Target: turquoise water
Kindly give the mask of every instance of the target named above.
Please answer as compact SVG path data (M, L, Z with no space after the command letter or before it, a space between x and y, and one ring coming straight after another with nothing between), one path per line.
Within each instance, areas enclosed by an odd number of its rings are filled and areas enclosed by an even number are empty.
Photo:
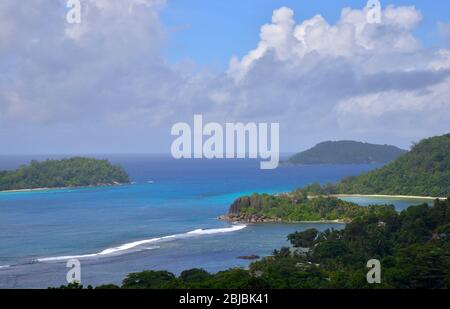
M406 209L412 205L419 205L425 203L432 204L434 200L430 199L404 198L400 198L370 197L344 197L340 199L342 199L362 206L375 205L390 204L395 205L397 211L401 211Z
M84 284L120 283L127 273L149 269L163 269L178 273L185 269L200 267L214 272L231 267L245 267L250 262L236 259L238 256L255 254L262 256L268 255L275 249L287 244L286 235L294 231L315 227L321 230L332 228L343 228L338 224L306 224L278 225L274 224L235 226L215 219L220 215L224 214L236 197L255 192L274 193L288 191L303 185L316 182L324 183L336 181L345 176L354 175L376 168L376 165L314 166L282 167L273 171L260 171L258 161L245 160L223 161L177 161L161 156L99 156L122 164L133 180L132 184L123 186L26 192L0 193L0 287L15 288L39 288L64 284L67 270L65 263L70 256L80 258L82 265L82 280ZM0 169L12 169L30 160L25 157L0 157ZM405 207L408 201L392 201L401 209ZM370 201L358 200L363 204Z

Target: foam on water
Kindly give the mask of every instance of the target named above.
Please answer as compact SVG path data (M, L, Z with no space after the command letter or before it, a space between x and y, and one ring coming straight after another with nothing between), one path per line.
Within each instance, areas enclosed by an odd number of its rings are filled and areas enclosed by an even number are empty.
M106 249L98 253L88 254L82 255L64 256L41 258L35 260L38 262L55 262L68 260L73 259L85 259L116 255L125 253L130 251L130 250L138 248L144 245L165 241L169 241L173 240L199 236L206 235L211 235L215 234L235 232L243 229L247 227L246 225L235 225L229 228L211 229L199 229L185 233L181 234L177 234L166 236L143 240L127 243L120 246ZM160 247L149 247L141 249L146 250L156 249Z
M247 227L245 226L247 225L236 225L229 228L213 229L209 229L203 230L205 229L199 229L186 233L188 235L205 235L223 233L232 232L241 230Z

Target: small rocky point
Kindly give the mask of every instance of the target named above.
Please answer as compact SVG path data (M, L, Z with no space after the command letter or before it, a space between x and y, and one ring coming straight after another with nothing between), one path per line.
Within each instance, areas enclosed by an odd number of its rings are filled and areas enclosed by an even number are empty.
M278 223L283 221L279 218L273 218L252 214L241 214L241 210L249 206L254 207L258 205L252 205L256 202L249 197L241 197L232 204L229 209L228 214L221 216L217 219L225 221L244 223Z
M237 257L237 259L248 260L255 260L260 259L260 256L256 255L250 255L248 256L241 256Z
M281 223L283 220L279 218L274 218L264 217L256 215L234 215L229 214L218 217L219 221L220 220L232 222L247 223Z

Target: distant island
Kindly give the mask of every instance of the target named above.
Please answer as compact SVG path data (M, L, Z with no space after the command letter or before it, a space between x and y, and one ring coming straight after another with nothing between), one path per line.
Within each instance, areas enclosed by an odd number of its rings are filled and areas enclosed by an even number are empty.
M380 145L351 141L328 141L319 144L310 149L293 156L285 163L297 165L333 164L358 164L381 163L387 163L392 161L404 154L408 152L406 151L394 146L386 145Z
M126 183L130 182L129 177L125 171L119 166L112 165L108 160L100 160L89 158L76 157L62 160L47 160L43 162L33 161L28 165L22 166L18 169L14 171L0 171L0 191L27 190L37 189L75 187L91 186L110 185Z
M359 217L370 215L376 215L388 212L395 212L394 206L376 206L364 207L332 197L319 196L312 198L308 196L308 190L303 189L299 189L294 192L276 195L260 194L255 194L238 198L230 207L227 215L220 217L219 219L233 222L260 223L278 222L283 223L308 222L325 222L348 223Z

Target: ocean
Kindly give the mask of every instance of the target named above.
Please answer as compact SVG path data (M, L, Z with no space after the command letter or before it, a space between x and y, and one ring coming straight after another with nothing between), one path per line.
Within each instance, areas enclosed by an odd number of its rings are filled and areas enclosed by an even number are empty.
M218 216L226 213L230 204L239 196L254 193L272 193L285 192L314 182L323 183L334 182L346 176L355 175L380 167L380 165L339 165L287 166L272 170L260 170L258 160L174 160L168 156L158 155L98 155L94 157L108 159L123 166L132 178L132 184L119 186L23 192L0 192L0 288L44 288L66 284L66 263L69 258L78 258L81 263L81 278L84 285L98 285L108 283L120 284L128 273L146 270L167 270L177 274L186 269L203 268L213 273L232 267L247 267L250 262L236 257L249 255L268 256L275 249L288 245L286 237L289 233L314 227L320 230L344 228L342 224L275 224L235 225L217 220ZM0 156L0 170L13 169L34 159L59 158L63 156ZM398 210L423 201L350 198L362 205L388 203L395 204Z

